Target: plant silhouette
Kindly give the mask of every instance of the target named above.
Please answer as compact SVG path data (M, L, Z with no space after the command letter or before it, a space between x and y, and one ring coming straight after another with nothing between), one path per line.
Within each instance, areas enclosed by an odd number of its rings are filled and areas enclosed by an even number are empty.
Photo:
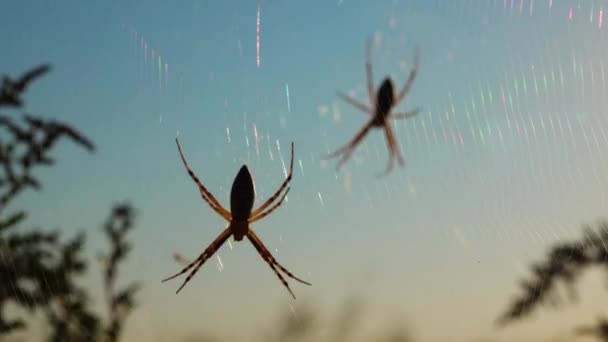
M532 276L521 282L522 294L514 299L507 310L497 321L498 326L502 326L527 317L540 305L547 304L554 308L559 307L562 303L561 297L557 287L559 283L563 283L566 287L570 300L577 300L577 295L575 284L585 270L591 267L608 267L608 249L606 243L608 239L608 222L601 222L595 230L588 226L583 228L583 236L581 240L557 244L549 251L547 259L540 263L536 263L531 266ZM574 330L575 335L593 335L604 341L608 341L608 321L600 319L597 325L580 327Z
M596 325L588 326L582 326L575 329L575 334L582 336L594 336L603 341L608 341L608 321L604 318L599 318Z
M20 120L0 112L0 280L0 337L27 328L26 320L22 318L9 318L7 306L10 302L33 313L41 311L52 329L48 341L118 341L125 319L134 307L134 295L138 288L136 283L116 292L115 285L118 264L127 257L130 247L125 240L127 232L133 228L134 210L128 203L115 205L104 225L104 231L110 243L110 253L101 257L105 266L103 272L104 286L108 303L109 316L107 324L90 308L90 294L87 289L77 284L77 279L86 272L88 264L82 255L85 239L84 232L65 240L58 231L49 231L39 228L28 231L19 228L27 217L26 210L18 210L7 214L6 208L21 192L29 188L40 191L42 184L33 174L33 170L40 166L51 166L54 162L51 153L58 141L67 138L90 152L95 150L93 143L75 128L54 120L39 118L26 114L20 114ZM16 80L4 75L0 92L0 109L19 109L23 107L23 94L33 81L50 70L50 65L41 65L27 72Z
M333 342L350 341L410 342L414 340L402 319L395 320L395 324L387 326L369 336L361 330L361 325L365 320L365 312L368 306L364 300L358 296L350 295L344 300L335 317L328 320L322 320L319 311L315 309L313 305L307 303L296 310L292 310L287 314L279 318L278 322L273 327L274 331L266 336L263 341L329 341ZM325 331L325 334L319 335L319 331Z

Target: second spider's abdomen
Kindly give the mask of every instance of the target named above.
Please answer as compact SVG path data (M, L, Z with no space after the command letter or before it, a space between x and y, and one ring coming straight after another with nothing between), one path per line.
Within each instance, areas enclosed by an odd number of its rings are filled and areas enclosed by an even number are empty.
M248 219L252 209L255 197L254 183L251 175L246 165L243 165L235 177L231 190L230 198L232 221L244 221Z
M390 78L386 78L382 83L377 93L376 116L386 117L389 113L393 105L394 97L393 90L393 86L392 82Z

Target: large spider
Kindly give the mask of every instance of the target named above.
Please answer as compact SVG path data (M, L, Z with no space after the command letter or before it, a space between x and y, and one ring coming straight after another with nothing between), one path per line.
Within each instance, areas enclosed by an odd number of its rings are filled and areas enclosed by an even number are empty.
M279 207L283 202L290 189L288 185L292 178L294 153L294 146L292 141L291 148L291 160L289 174L277 192L258 208L252 211L255 195L253 179L246 165L242 166L234 179L230 196L230 206L231 212L227 211L203 185L190 168L182 152L178 139L176 138L177 147L182 161L189 175L197 185L201 196L209 206L229 223L228 227L207 247L197 259L190 263L178 273L161 281L164 282L185 273L194 267L175 294L177 294L194 275L199 269L221 246L232 234L235 241L240 241L246 236L260 255L264 259L293 297L295 297L288 284L278 270L280 270L288 276L304 284L311 285L307 282L298 278L277 262L270 252L250 227L252 223L261 220ZM278 197L280 199L274 205L270 206Z
M348 103L362 111L372 116L371 120L359 131L349 143L332 153L323 158L328 159L341 155L341 158L337 166L337 170L347 161L354 150L371 128L383 128L385 132L390 155L389 156L389 162L386 171L378 175L384 175L391 171L395 157L402 167L404 162L399 150L394 136L388 120L389 118L402 119L407 119L414 116L420 112L418 108L408 112L391 114L391 110L397 106L408 94L417 74L419 59L419 50L416 46L414 60L414 65L404 86L398 94L394 93L393 82L389 76L384 79L377 92L374 92L374 88L371 61L371 40L368 38L366 49L366 64L367 90L371 108L338 90L337 95Z

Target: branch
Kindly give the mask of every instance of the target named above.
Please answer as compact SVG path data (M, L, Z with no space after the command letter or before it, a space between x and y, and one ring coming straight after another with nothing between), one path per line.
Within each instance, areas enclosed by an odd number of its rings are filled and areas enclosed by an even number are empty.
M555 307L559 306L560 300L557 286L560 282L567 286L571 300L576 300L576 293L574 285L584 270L592 266L608 267L608 249L605 244L608 239L608 223L601 223L598 228L597 233L590 228L586 226L583 238L579 241L559 244L552 248L547 259L543 262L532 265L532 278L521 281L522 295L515 298L507 311L497 321L497 325L504 325L516 320L529 316L535 308L542 304L549 304Z
M0 106L21 107L23 103L21 96L31 82L48 72L50 69L50 65L44 64L46 65L41 65L23 74L19 80L13 80L7 76L3 76L2 84L2 88L0 88Z
M118 264L125 259L130 249L130 245L125 241L126 235L133 227L133 222L134 210L129 204L122 204L114 207L112 214L104 226L104 231L109 240L111 245L111 249L109 254L101 257L104 264L104 287L108 303L109 315L109 320L106 330L106 334L107 340L113 342L117 341L121 333L124 322L127 316L133 309L135 305L133 297L140 287L138 283L133 283L121 290L115 292L115 286Z
M24 124L20 125L11 117L0 114L0 162L0 211L21 191L28 187L37 190L41 188L40 182L32 176L31 171L35 166L50 165L54 162L49 153L58 140L63 137L67 137L77 144L91 152L94 150L94 145L89 139L75 129L68 125L54 120L46 120L28 115L22 115ZM42 65L27 72L16 81L4 75L0 92L0 106L17 107L22 107L23 103L21 97L30 83L50 70L50 66Z

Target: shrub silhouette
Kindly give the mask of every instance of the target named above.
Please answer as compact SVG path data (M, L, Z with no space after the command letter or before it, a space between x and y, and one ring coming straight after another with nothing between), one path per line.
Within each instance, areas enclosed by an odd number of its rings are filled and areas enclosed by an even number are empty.
M125 240L126 234L133 228L134 210L128 203L114 205L103 229L110 243L110 253L101 257L104 267L103 273L105 294L108 302L109 316L107 324L90 308L90 295L86 289L78 285L76 280L86 272L88 264L82 255L85 239L84 232L65 240L58 231L49 231L38 228L28 231L20 228L27 216L25 209L7 213L7 206L25 189L41 190L42 185L31 172L38 167L54 165L51 151L58 141L68 139L92 153L95 148L93 143L75 128L57 121L21 114L19 120L0 112L0 213L0 304L0 337L27 328L26 320L22 318L8 318L7 305L12 303L33 313L41 311L51 327L49 341L118 341L125 319L134 307L134 295L138 288L136 283L118 291L114 288L118 265L128 254L130 247ZM19 109L23 107L23 94L32 81L50 71L50 66L42 65L27 72L16 80L4 75L0 92L0 109Z
M532 274L531 278L522 281L521 286L523 294L515 298L504 314L498 319L497 324L502 326L527 317L540 305L547 304L554 308L559 307L562 301L557 288L558 283L562 283L566 286L570 300L577 300L575 284L583 272L590 267L608 267L608 249L606 243L608 239L608 222L601 222L595 230L586 225L582 240L556 244L550 249L547 259L543 262L531 265ZM577 328L573 331L577 335L593 335L604 341L608 341L608 321L601 318L595 326L586 326Z
M608 341L608 321L604 318L599 318L596 325L588 326L582 326L575 329L575 334L582 336L594 336L603 341Z
M352 341L403 342L410 342L414 341L406 324L400 319L392 325L385 326L381 331L373 333L373 336L363 337L363 333L360 329L360 324L365 321L365 312L367 305L363 299L352 294L345 299L334 318L322 322L319 311L310 304L299 305L297 310L280 317L277 323L273 326L273 330L263 341L291 342L300 341L329 341L333 342ZM319 336L318 330L326 330L325 336Z

